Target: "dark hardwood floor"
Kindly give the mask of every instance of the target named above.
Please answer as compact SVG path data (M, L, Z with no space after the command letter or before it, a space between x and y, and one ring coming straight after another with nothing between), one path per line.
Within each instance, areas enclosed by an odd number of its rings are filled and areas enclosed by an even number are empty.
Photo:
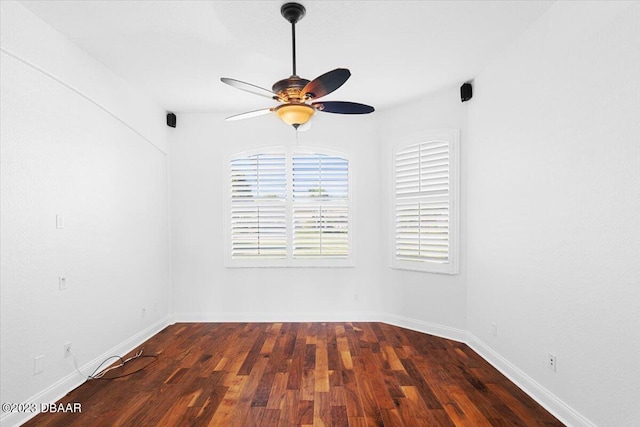
M107 375L120 375L146 367L140 372L115 380L91 380L69 393L60 403L76 402L82 405L82 413L39 414L25 426L305 426L400 426L409 427L432 426L563 426L560 422L464 344L380 323L355 323L188 323L169 326L140 346L146 355L157 354L158 358L139 358Z

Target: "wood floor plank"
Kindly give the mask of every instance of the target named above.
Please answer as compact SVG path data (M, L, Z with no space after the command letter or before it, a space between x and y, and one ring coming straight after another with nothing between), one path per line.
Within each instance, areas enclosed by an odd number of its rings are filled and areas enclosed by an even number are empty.
M260 353L262 355L268 355L272 352L279 335L283 323L275 323L271 324L267 331L267 338L264 343Z
M413 360L409 359L403 359L402 362L405 367L405 369L412 379L418 390L425 404L431 409L442 409L442 404L434 394L431 388L417 368Z
M249 415L252 405L253 397L258 387L260 381L268 363L268 359L264 358L260 358L252 367L251 373L248 377L238 397L238 399L232 414L230 424L235 425L249 425L247 418Z
M331 371L335 371L340 369L340 355L338 350L337 337L335 327L332 323L327 329L327 349L328 369Z
M547 413L540 414L538 417L533 418L528 415L533 407L537 404L533 401L529 402L525 398L523 402L507 391L505 387L501 385L488 385L489 389L503 402L507 405L510 410L514 412L517 416L525 422L525 425L535 427L545 426L553 416Z
M277 427L279 422L280 414L280 409L264 409L264 413L259 427ZM221 425L220 427L225 427Z
M316 347L315 366L315 392L329 393L329 376L327 344L326 332L326 328L321 328L322 332L318 335Z
M353 325L354 324L347 323L345 326L345 333L350 352L352 357L359 356L360 354L360 346L358 337L357 332Z
M363 354L362 358L367 375L372 387L376 403L379 409L385 409L390 410L395 408L395 405L390 393L386 385L380 368L376 366L376 360L374 355L370 349L363 349L362 354Z
M457 405L457 407L461 409L464 414L465 421L465 425L473 425L479 427L491 427L490 422L486 419L482 413L468 398L466 394L460 386L450 386L448 389Z
M330 406L341 406L346 408L346 398L345 391L343 386L337 386L335 387L331 387L330 392Z
M295 390L290 390L286 389L284 395L281 401L279 427L288 427L293 426L297 424L298 413L299 391Z
M291 365L288 378L287 389L292 390L300 390L302 381L304 367L306 347L306 341L307 327L304 323L298 330L291 362Z
M314 401L310 400L300 400L298 403L298 408L297 419L296 424L302 425L306 425L313 424L314 412Z
M400 360L394 347L389 345L385 345L381 347L382 353L386 360L389 365L389 369L395 371L399 371L406 372Z
M239 397L243 387L247 380L247 376L237 376L233 381L214 415L209 424L209 427L216 426L231 426L233 421L232 415L239 399Z
M426 409L422 404L416 387L408 386L402 388L405 399L397 399L398 412L405 425L413 427L429 427L430 425L427 421Z
M313 401L315 392L315 373L313 369L303 369L303 376L301 384L301 394L300 396L301 400L306 400Z
M195 426L208 426L211 420L216 412L228 390L228 387L216 386L211 389L211 392L201 407L194 406L190 408L184 421L186 423ZM139 424L136 422L132 422L128 425L146 425L144 424Z
M261 332L258 337L255 341L247 355L237 374L240 375L249 375L261 352L262 347L267 337L267 332Z
M344 370L340 369L335 371L331 370L329 372L329 383L330 389L334 388L335 387L342 387L343 385L344 378L343 377L343 371Z
M343 367L348 370L354 369L353 368L353 364L351 356L351 354L348 350L346 351L340 351L341 362Z
M269 362L257 388L252 402L252 406L265 406L267 405L273 384L284 354L284 350L282 337L287 335L286 329L284 324L279 333L279 337L276 341L272 352L269 356Z
M347 416L346 407L342 406L331 406L331 419L330 427L349 427L348 417Z
M281 403L285 396L287 388L288 374L286 373L278 372L275 377L266 407L268 409L276 409L281 408Z
M380 412L380 409L377 404L372 384L366 373L365 365L362 356L357 356L354 361L354 371L356 375L356 381L358 385L359 394L362 404L363 412L368 425L377 426L383 425L382 416Z
M264 415L265 407L255 407L251 406L249 410L245 419L245 425L250 426L260 426L262 419Z
M164 413L163 417L159 420L157 425L166 426L176 426L180 425L181 420L185 418L186 413L189 408L188 404L191 397L189 396L183 396L182 398L175 400L168 410Z
M397 409L381 409L382 420L385 427L405 427L405 425L402 420ZM409 424L407 427L414 427L414 424Z
M368 427L368 425L365 418L363 417L348 417L348 423L349 427Z
M328 392L316 392L314 396L314 420L313 425L319 427L329 427L331 424L331 416L330 397Z
M337 323L186 323L169 326L140 346L149 358L139 359L108 373L112 376L142 370L122 378L87 381L58 402L82 403L82 413L43 413L24 423L25 427L77 427L146 426L287 427L291 426L388 427L445 427L464 426L525 427L558 426L563 425L465 344L381 323L341 322ZM140 349L135 349L124 358L134 355Z
M132 403L119 414L116 417L113 421L113 427L122 427L128 425L129 421L135 413L140 412L148 402L150 397L149 395L139 395Z
M357 383L355 373L352 369L343 371L344 381L344 385L345 405L347 409L347 413L348 417L361 417L364 415L360 393Z

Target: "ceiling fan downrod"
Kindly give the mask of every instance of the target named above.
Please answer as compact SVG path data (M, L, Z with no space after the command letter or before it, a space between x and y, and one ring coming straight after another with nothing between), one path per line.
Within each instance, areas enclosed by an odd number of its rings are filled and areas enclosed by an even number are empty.
M295 28L295 24L301 20L305 16L306 10L304 6L298 3L287 3L281 6L281 14L287 21L291 23L292 33L292 76L297 76L296 67L296 47Z
M278 106L235 115L225 118L229 121L259 116L273 112L285 123L295 128L308 123L312 116L317 112L340 114L367 114L373 112L374 108L368 105L351 102L339 101L316 101L333 92L342 86L349 78L351 74L347 68L336 68L317 77L312 81L299 77L296 68L296 47L295 26L306 14L306 8L298 3L291 2L281 6L281 15L291 24L292 32L292 57L293 73L290 77L275 82L270 90L238 80L224 77L220 78L222 82L238 89L273 99L279 102Z

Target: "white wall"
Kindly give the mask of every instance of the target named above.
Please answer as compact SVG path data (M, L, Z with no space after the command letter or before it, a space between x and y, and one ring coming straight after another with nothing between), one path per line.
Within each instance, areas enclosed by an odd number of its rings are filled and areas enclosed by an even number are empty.
M294 131L272 116L264 116L240 122L225 122L222 114L178 114L178 123L170 142L170 164L172 251L173 297L176 320L240 320L244 321L369 319L370 312L379 310L378 274L381 261L380 187L384 178L378 167L380 163L374 124L377 117L375 113L369 116L348 116L317 114L312 129L299 135L299 144L336 150L349 155L352 181L355 267L348 268L224 268L223 197L229 158L232 154L255 148L296 144Z
M469 136L466 147L468 252L468 326L476 347L502 365L512 367L534 392L539 385L577 411L573 421L604 426L637 426L640 418L640 220L640 2L558 2L520 39L476 78L474 99L469 103ZM546 367L548 352L557 356L557 372ZM491 325L495 320L499 334L491 336Z
M355 239L355 268L283 269L225 269L222 242L224 172L229 154L257 147L295 143L294 132L269 116L227 124L219 114L179 114L177 128L168 133L161 110L16 3L2 0L1 254L2 400L20 402L35 398L48 402L74 378L71 360L62 358L62 344L71 341L81 363L92 363L115 347L132 345L161 326L170 312L179 320L381 320L464 340L467 328L471 345L570 422L606 426L631 425L640 418L640 374L636 356L640 353L640 231L637 214L640 210L640 119L640 6L636 3L559 2L475 79L473 100L461 105L456 86L407 105L361 117L319 115L312 130L300 135L299 145L314 145L345 152L352 157ZM451 276L390 270L390 147L409 134L442 127L461 128L462 191L460 275ZM44 354L44 373L33 376L33 357ZM550 351L559 359L556 373L545 367ZM65 274L70 289L57 291L57 277ZM55 214L65 215L66 228L55 230ZM491 322L498 324L498 336L491 335ZM167 173L172 201L168 212Z
M391 270L388 234L391 222L390 188L389 184L391 147L401 138L419 131L447 127L461 129L463 142L466 123L466 106L461 104L457 86L432 95L427 100L367 116L347 116L318 114L310 131L299 134L299 145L319 146L344 152L351 156L352 192L355 199L354 211L356 267L352 268L298 269L294 268L232 269L224 267L223 218L224 174L231 154L255 148L295 143L295 133L273 117L265 116L241 122L224 122L224 114L181 114L170 141L170 166L174 305L176 320L330 320L363 318L386 321L463 340L466 327L466 298L464 256L464 226L461 241L462 273L454 276Z
M381 272L383 308L385 320L404 326L460 340L465 340L466 320L466 217L465 213L466 185L465 175L466 165L466 128L467 106L460 101L459 87L444 89L415 101L383 112L377 123L379 132L381 159L380 168L384 175L383 193L381 198L383 218L380 228L384 231L384 245L379 248L384 259ZM448 128L460 130L461 187L460 240L460 274L452 275L428 273L390 269L393 243L392 228L392 150L394 146L414 136L418 136L432 129Z
M3 402L53 402L83 380L74 370L72 359L63 357L63 345L69 341L80 365L91 369L113 351L125 351L165 324L169 308L169 253L167 168L164 111L144 98L70 42L18 4L2 1L1 6L1 200L1 393ZM43 355L43 372L34 376L34 357ZM2 425L19 421L20 416L6 413L2 418ZM64 216L65 228L56 230L56 214ZM58 290L58 276L66 276L67 290ZM143 306L147 315L142 317Z

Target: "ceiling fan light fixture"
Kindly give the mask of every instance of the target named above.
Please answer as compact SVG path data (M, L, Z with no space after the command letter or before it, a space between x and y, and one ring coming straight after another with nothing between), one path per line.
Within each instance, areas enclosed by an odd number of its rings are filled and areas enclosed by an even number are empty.
M284 104L276 108L275 111L278 116L285 124L295 126L304 124L309 121L315 112L314 108L306 104L294 104Z
M248 83L228 78L221 78L222 82L238 89L271 98L282 104L274 108L268 108L235 115L225 119L229 121L243 119L273 112L285 123L301 131L309 128L308 123L316 111L339 114L367 114L374 111L373 107L363 104L341 101L330 101L312 102L333 92L342 86L349 78L351 74L347 68L337 68L321 75L310 81L298 76L296 70L296 49L295 26L297 22L304 17L306 10L300 3L284 3L281 8L281 15L291 24L292 42L292 73L290 77L277 81L270 90Z

